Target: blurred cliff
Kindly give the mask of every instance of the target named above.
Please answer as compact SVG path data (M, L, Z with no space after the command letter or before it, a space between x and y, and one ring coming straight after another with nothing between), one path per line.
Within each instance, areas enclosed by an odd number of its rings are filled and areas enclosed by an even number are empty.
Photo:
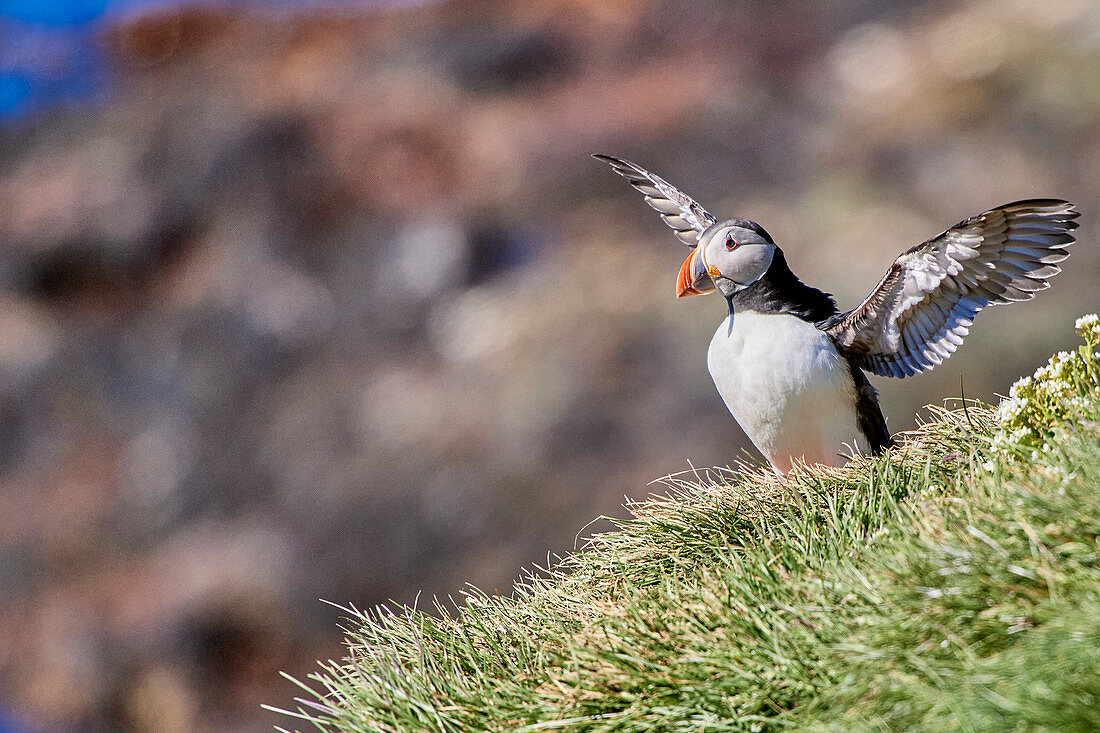
M117 14L96 24L90 51L101 65L93 88L8 120L0 136L0 731L256 731L281 721L258 704L288 705L295 689L276 672L308 673L317 657L340 656L339 612L317 599L363 606L460 592L465 582L504 591L519 569L570 549L585 522L651 490L648 480L695 465L727 465L747 445L709 384L704 349L724 309L713 297L674 301L673 278L685 252L631 188L587 155L602 151L632 158L683 188L715 213L763 222L803 278L855 306L898 253L973 213L1017 198L1060 195L1083 210L1080 242L1052 289L1032 303L985 312L961 352L931 375L902 383L877 380L892 430L909 428L920 405L960 394L988 399L1072 338L1069 316L1100 309L1094 215L1100 208L1100 9L1085 0L894 3L879 0L750 2L462 1L404 6L180 6ZM52 56L13 56L10 45L0 64L46 64ZM0 17L0 49L14 28Z

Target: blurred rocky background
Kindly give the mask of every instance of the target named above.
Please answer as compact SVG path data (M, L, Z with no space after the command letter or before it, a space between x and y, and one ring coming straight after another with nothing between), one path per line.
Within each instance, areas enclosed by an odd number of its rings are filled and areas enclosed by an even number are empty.
M572 549L591 519L655 490L648 482L670 472L737 461L747 443L716 396L705 368L705 347L724 310L716 298L673 299L674 277L686 251L626 183L588 155L598 151L630 157L685 189L716 214L752 217L769 228L798 274L854 307L898 253L977 211L1028 196L1074 199L1083 212L1079 243L1053 288L1029 304L985 312L964 348L935 373L900 383L877 379L892 430L911 428L919 407L961 394L989 400L1054 350L1073 343L1072 318L1100 308L1097 212L1100 208L1100 7L1090 0L977 0L973 2L588 0L323 3L0 2L0 732L246 731L289 723L259 705L293 706L294 687L277 673L307 674L319 659L341 656L340 611L318 600L361 607L460 593L465 583L505 592L520 570Z

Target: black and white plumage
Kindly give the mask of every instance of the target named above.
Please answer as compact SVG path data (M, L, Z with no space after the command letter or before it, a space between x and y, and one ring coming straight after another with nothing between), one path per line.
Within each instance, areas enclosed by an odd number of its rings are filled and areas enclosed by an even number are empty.
M855 355L858 366L881 376L907 377L933 368L951 355L967 334L977 312L989 305L1032 299L1035 292L1049 287L1048 279L1061 271L1057 264L1069 257L1064 248L1075 240L1069 232L1076 227L1077 213L1069 202L1051 199L1034 199L1007 204L968 219L898 257L873 292L859 307L833 320L825 327L841 346Z
M646 203L659 212L663 221L675 231L677 237L688 246L696 246L699 237L707 228L716 223L716 219L692 199L657 176L627 161L609 156L597 155L592 156L610 164L615 171L624 177L645 196Z
M870 295L854 310L840 313L832 297L801 282L789 268L782 251L760 225L744 219L718 220L687 195L634 163L598 154L645 196L647 202L692 250L681 268L677 282L677 297L719 290L729 303L729 315L716 332L708 351L708 367L723 401L746 433L780 475L797 462L837 464L856 451L877 453L893 444L879 406L877 394L864 372L902 378L932 369L955 351L972 326L974 316L986 306L1031 299L1059 271L1079 215L1071 203L1055 199L1034 199L1007 204L968 219L900 255Z

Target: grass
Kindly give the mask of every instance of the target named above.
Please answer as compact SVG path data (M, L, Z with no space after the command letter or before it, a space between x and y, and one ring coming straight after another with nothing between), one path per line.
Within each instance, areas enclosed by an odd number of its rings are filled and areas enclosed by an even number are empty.
M627 505L631 516L543 574L518 583L509 597L489 596L471 588L456 612L443 607L349 610L347 659L326 663L303 684L295 722L327 731L749 731L796 730L1100 731L1100 384L1100 324L1084 318L1077 325L1086 345L1073 354L1056 356L997 410L979 404L939 411L902 446L880 459L858 458L842 469L800 469L783 481L757 469L709 471L666 479L668 495Z

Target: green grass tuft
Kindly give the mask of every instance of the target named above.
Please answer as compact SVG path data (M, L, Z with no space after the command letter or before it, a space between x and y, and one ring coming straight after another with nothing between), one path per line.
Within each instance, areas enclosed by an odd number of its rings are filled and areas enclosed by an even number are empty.
M1086 346L1045 366L999 410L969 402L964 409L940 411L887 457L855 460L844 469L799 469L784 481L758 469L714 470L666 478L668 495L627 505L631 515L541 576L520 582L508 598L468 590L457 612L443 607L349 610L347 659L327 663L303 685L296 721L327 731L538 731L1005 730L1100 731L1100 427L1097 349L1100 331L1090 319L1080 329Z

